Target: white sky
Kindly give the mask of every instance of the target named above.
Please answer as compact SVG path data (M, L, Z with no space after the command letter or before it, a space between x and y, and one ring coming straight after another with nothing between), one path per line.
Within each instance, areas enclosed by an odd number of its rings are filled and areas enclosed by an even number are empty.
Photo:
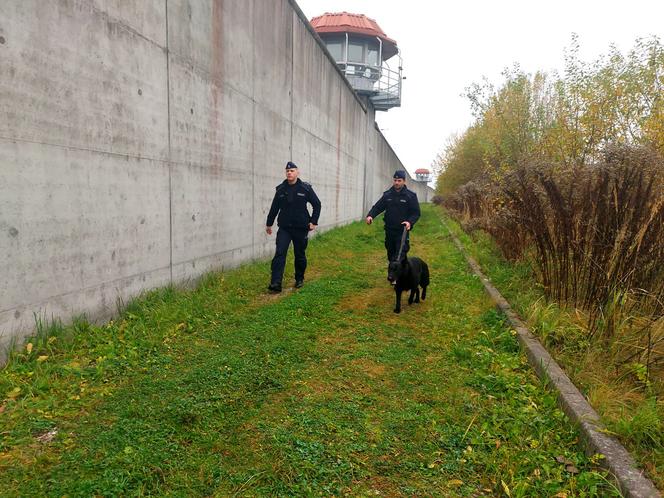
M457 0L452 2L428 0L295 0L309 19L323 13L344 11L364 14L376 20L388 37L396 39L402 55L405 80L402 89L402 107L377 113L377 122L388 140L410 172L421 167L429 168L437 153L443 150L450 135L464 131L472 120L469 102L461 95L466 87L485 76L496 85L502 81L500 72L517 62L525 72L562 70L564 66L564 49L570 46L572 33L578 33L582 59L591 61L608 52L613 43L624 53L632 48L637 38L655 35L664 40L664 0L549 0L545 2L534 0Z

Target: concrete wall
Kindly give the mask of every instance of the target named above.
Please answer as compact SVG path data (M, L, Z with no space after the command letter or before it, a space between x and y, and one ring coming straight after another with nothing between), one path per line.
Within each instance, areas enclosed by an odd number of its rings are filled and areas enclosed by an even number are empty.
M66 319L81 313L101 317L114 313L118 299L126 300L143 290L197 277L209 270L234 266L246 260L268 257L275 241L262 230L275 187L283 178L283 165L290 158L300 165L302 179L312 182L322 201L321 230L360 219L390 182L391 173L402 165L374 124L374 109L359 99L336 68L293 0L37 0L3 0L0 4L0 160L0 340L0 345L32 330L34 313ZM425 185L410 182L422 200L429 199Z

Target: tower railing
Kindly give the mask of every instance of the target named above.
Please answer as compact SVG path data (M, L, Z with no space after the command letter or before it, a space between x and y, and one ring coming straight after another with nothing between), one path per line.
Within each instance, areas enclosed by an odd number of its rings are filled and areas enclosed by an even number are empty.
M399 56L399 65L397 70L392 70L387 62L383 62L382 66L378 66L362 63L346 61L338 61L337 64L348 80L353 88L359 93L369 96L369 97L377 110L387 110L393 107L399 107L401 103L402 69L401 64L401 59Z

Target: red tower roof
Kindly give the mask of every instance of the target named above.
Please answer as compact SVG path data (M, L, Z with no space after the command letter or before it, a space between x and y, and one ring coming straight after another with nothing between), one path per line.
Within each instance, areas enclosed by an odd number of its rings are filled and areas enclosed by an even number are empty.
M429 170L425 168L420 168L415 171L415 174L430 174L430 170Z
M311 24L315 31L320 34L345 33L352 33L372 37L377 37L381 39L383 43L383 58L385 61L397 53L397 45L396 41L388 37L379 26L376 21L362 14L356 14L345 12L338 13L326 13L311 20Z

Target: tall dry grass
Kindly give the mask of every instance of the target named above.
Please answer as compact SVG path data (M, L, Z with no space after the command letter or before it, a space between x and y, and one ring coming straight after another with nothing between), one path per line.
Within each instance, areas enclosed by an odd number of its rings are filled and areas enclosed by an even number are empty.
M504 71L505 81L496 88L487 81L470 86L467 94L476 119L468 129L452 139L435 161L438 197L468 231L479 227L490 234L507 258L529 264L549 303L532 302L520 311L531 315L533 326L593 401L610 428L626 440L646 469L661 485L664 466L664 437L661 429L664 419L664 245L664 44L656 37L637 40L634 48L624 55L614 48L593 62L582 62L576 38L566 55L565 73L525 75L518 67ZM513 276L519 284L523 282L523 265L516 265ZM510 270L504 267L498 273L502 280ZM523 301L530 301L529 289L524 289Z
M588 314L588 335L611 339L620 331L623 345L623 361L638 361L645 365L648 372L655 366L664 362L664 224L664 158L653 149L642 147L617 146L607 148L601 160L589 166L565 168L550 164L535 164L517 168L499 181L480 186L476 183L468 184L444 199L444 205L455 213L466 226L482 228L492 235L506 257L515 259L526 254L532 258L538 279L549 299L585 310Z
M588 336L602 340L623 359L650 368L660 363L664 368L664 272L664 185L662 159L664 152L664 45L657 36L638 40L626 55L614 48L594 61L584 62L579 58L580 47L575 37L565 56L566 64L563 74L526 74L517 67L505 70L503 84L495 87L487 81L469 86L467 93L476 121L463 133L452 139L437 160L437 192L466 228L482 228L493 236L507 259L532 259L536 274L549 300L587 311Z

